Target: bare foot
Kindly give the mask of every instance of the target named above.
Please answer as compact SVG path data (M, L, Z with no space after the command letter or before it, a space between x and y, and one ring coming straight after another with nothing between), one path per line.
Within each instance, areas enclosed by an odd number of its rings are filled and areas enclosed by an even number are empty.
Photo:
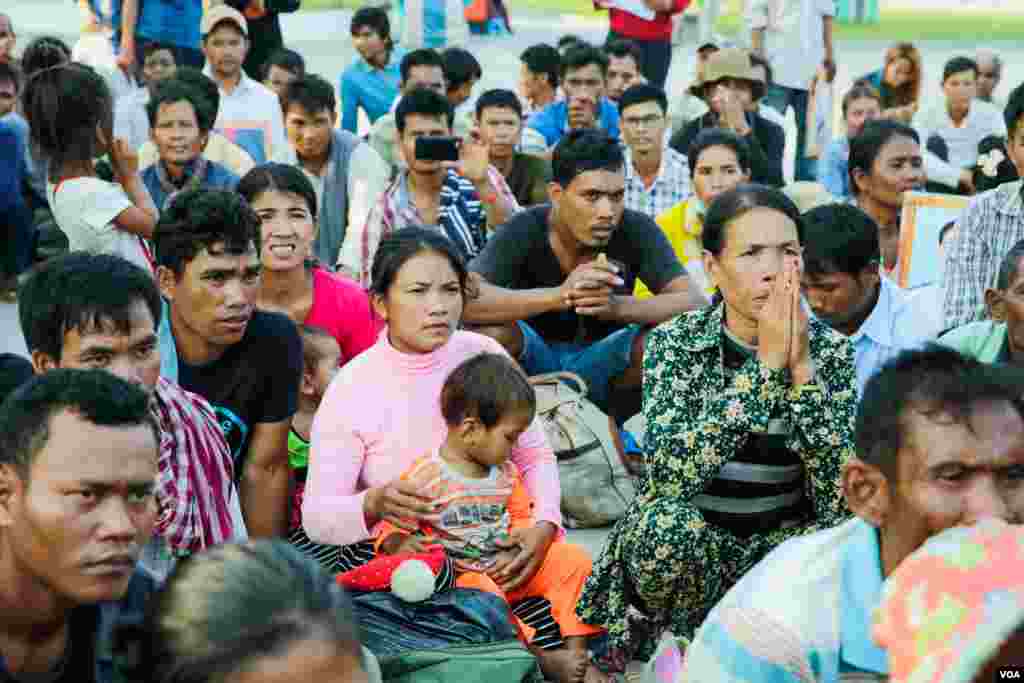
M562 648L553 650L543 650L536 653L541 670L547 680L555 681L557 683L584 683L584 678L587 674L588 660L587 653Z

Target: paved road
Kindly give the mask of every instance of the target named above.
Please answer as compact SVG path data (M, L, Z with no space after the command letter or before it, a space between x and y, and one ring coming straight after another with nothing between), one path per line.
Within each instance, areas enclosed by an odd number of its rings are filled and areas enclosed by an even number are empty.
M514 87L519 71L518 55L529 45L545 41L553 42L560 35L571 32L595 43L603 39L607 28L600 22L564 15L528 15L516 11L513 21L516 32L513 36L501 38L472 38L469 46L484 66L484 76L477 88L478 93L493 87ZM348 31L349 11L309 12L284 15L283 30L289 45L305 55L310 69L334 82L353 56ZM76 7L70 0L5 0L3 10L11 16L22 47L35 36L44 33L55 33L73 44L78 37L79 19ZM836 92L844 92L854 78L878 67L886 44L879 41L860 41L837 46L841 65ZM918 44L926 58L926 82L937 92L943 63L952 55L972 52L978 45L968 37L961 41L935 41ZM24 352L24 344L18 331L15 305L0 303L0 351ZM684 45L677 52L669 78L669 93L683 92L692 75L692 58ZM1006 63L1012 66L1024 64L1024 44L1007 42L997 46L1002 52ZM787 139L794 139L795 131L790 123ZM1011 85L1005 83L1000 94L1006 95Z

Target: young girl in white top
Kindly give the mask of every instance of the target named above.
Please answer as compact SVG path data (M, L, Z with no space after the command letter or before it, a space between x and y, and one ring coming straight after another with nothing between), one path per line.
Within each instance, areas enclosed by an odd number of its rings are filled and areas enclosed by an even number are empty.
M92 68L76 63L69 63L39 71L28 79L23 96L24 113L29 124L33 141L50 160L47 196L56 222L68 238L70 249L119 255L152 272L153 268L147 239L152 236L158 214L138 173L138 156L122 140L113 138L113 101L106 82ZM116 182L107 182L97 177L93 160L108 153Z

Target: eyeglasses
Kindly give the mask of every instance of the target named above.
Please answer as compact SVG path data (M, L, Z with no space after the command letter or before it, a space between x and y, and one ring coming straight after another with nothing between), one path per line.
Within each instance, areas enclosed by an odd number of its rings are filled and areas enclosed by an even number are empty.
M624 117L622 120L623 124L631 128L651 128L663 121L663 116L659 114L651 114L643 117Z

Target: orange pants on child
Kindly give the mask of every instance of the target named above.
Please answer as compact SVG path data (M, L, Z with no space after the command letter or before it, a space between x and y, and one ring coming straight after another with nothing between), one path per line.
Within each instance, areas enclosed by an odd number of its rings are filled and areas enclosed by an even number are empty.
M498 595L513 604L529 598L541 597L550 601L553 620L558 624L563 637L588 636L603 632L603 628L585 624L577 618L575 611L584 583L592 572L592 561L588 553L578 546L562 541L556 541L549 548L545 559L537 573L524 585L507 594L486 574L475 572L464 572L456 578L456 587L477 589ZM528 644L533 638L536 631L512 615L523 641Z

